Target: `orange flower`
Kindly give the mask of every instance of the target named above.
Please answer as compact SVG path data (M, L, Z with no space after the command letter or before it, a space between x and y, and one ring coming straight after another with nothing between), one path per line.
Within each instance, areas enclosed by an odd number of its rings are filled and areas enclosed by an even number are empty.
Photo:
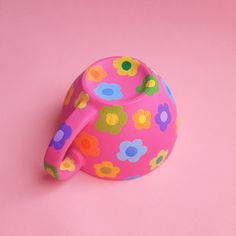
M133 116L134 124L135 128L139 130L144 129L149 129L151 125L150 118L151 120L151 113L148 111L142 110L144 109L139 109Z
M88 134L87 132L83 131L76 137L76 138L74 142L75 146L78 147L82 154L86 155L87 156L91 156L95 157L99 155L100 154L99 143L96 137Z
M72 84L67 93L66 97L64 101L64 105L68 105L69 104L74 91L74 87L73 84Z
M96 175L103 178L104 177L111 178L115 178L120 171L120 168L113 165L113 163L108 161L104 161L101 163L95 164L94 167L96 171Z
M107 74L104 70L102 66L98 65L93 65L95 66L89 67L86 71L86 79L92 81L99 82L107 76Z

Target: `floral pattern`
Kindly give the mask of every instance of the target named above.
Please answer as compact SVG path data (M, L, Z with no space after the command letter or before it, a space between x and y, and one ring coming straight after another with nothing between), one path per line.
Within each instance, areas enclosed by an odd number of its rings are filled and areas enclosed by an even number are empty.
M108 161L103 161L102 163L96 164L94 166L96 173L97 176L102 177L111 178L115 178L120 171L120 168L113 165L113 163Z
M102 66L98 65L96 65L89 67L86 71L86 79L92 81L99 82L103 80L107 75L107 74L104 70Z
M59 176L56 168L53 166L45 162L44 163L44 167L48 174L54 178L57 179L59 179Z
M80 152L84 155L94 157L98 156L100 153L99 143L97 138L84 131L82 131L76 138L74 142L74 145L79 148Z
M64 104L65 106L69 104L72 96L73 96L74 90L74 88L73 84L72 84L67 93L65 100L64 99Z
M170 113L168 104L164 103L166 104L160 104L158 107L158 112L156 116L155 117L155 121L159 126L161 131L165 131L166 130L168 125L170 124L171 120L171 113Z
M125 161L128 160L128 161L133 163L138 161L147 151L147 147L145 146L143 146L142 141L141 139L135 139L133 142L127 141L122 142L120 145L120 152L118 152L117 157L117 159L121 161Z
M66 140L71 136L72 132L72 130L70 126L65 123L63 123L59 129L57 131L55 135L51 141L50 144L50 146L54 146L54 148L58 150L59 149L61 149L64 145Z
M101 98L105 100L117 100L121 99L123 95L122 94L120 86L118 84L104 83L100 83L94 90L95 94L96 94Z
M72 172L76 169L75 165L74 160L69 158L70 157L66 157L61 163L60 166L60 170L64 171L68 171Z
M173 96L169 88L163 79L161 80L166 93L170 99L173 104L175 103L174 97Z
M134 113L133 117L132 117L134 121L134 127L139 130L145 129L149 129L151 125L151 113L148 111L142 110L144 109L140 109L135 113Z
M152 159L149 164L150 165L150 169L152 170L160 166L165 160L168 154L168 150L160 150L160 151L157 155L157 156Z
M136 88L136 92L140 93L142 92L146 93L146 95L150 96L159 91L159 87L157 79L152 75L150 74L146 76L143 80L142 84Z
M86 93L82 91L79 93L79 95L77 99L76 99L74 103L74 107L81 109L85 108L86 107L89 100L89 95Z
M140 63L136 60L131 58L132 57L121 57L114 60L113 61L113 66L117 69L117 73L120 75L125 76L125 75L130 76L135 76L137 73L138 68Z
M112 106L103 106L99 113L99 117L97 121L96 122L96 129L104 132L108 132L112 134L117 134L119 133L126 122L127 120L127 116L126 112L123 111L123 107L121 106L116 105Z

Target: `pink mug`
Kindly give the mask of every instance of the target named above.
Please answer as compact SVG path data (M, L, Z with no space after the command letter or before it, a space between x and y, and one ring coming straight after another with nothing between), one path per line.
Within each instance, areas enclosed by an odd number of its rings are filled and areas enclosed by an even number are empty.
M101 178L115 180L127 180L136 178L146 174L157 168L166 161L173 148L177 135L177 117L175 101L166 83L151 69L138 59L122 56L124 57L111 57L99 60L87 68L74 82L71 86L65 98L61 118L61 124L51 141L45 155L44 166L48 173L56 179L61 180L67 179L79 171L80 169L89 174Z

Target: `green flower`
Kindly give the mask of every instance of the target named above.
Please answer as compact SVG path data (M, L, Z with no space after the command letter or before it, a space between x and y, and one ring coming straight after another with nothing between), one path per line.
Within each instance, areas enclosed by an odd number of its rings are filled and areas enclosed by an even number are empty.
M147 75L143 80L142 84L136 88L136 91L139 93L144 92L149 96L153 95L153 94L158 92L159 88L158 87L158 82L156 78L152 75Z
M112 134L118 134L126 122L127 120L127 114L123 111L123 107L121 106L116 105L112 106L103 106L99 113L99 117L97 121L96 122L96 129L97 129L104 132L108 132Z
M49 163L44 162L44 167L50 176L51 176L56 179L59 179L59 176L57 170L54 166L47 164Z

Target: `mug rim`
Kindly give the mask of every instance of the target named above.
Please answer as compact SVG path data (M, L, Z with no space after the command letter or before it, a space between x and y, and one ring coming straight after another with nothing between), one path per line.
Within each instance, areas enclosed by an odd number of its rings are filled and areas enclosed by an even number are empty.
M77 78L79 78L82 74L81 80L82 90L87 93L92 101L98 104L109 106L118 105L127 105L137 103L144 99L146 96L146 95L143 91L138 95L125 100L117 100L109 101L102 99L94 94L95 93L92 93L88 86L86 82L85 73L87 69L96 64L100 62L108 59L112 59L121 57L125 57L123 56L109 56L111 57L106 57L98 60L88 66ZM141 65L147 73L147 75L149 74L153 75L153 74L159 78L159 76L154 74L153 70L140 60L134 57L129 56L127 56L140 62Z

